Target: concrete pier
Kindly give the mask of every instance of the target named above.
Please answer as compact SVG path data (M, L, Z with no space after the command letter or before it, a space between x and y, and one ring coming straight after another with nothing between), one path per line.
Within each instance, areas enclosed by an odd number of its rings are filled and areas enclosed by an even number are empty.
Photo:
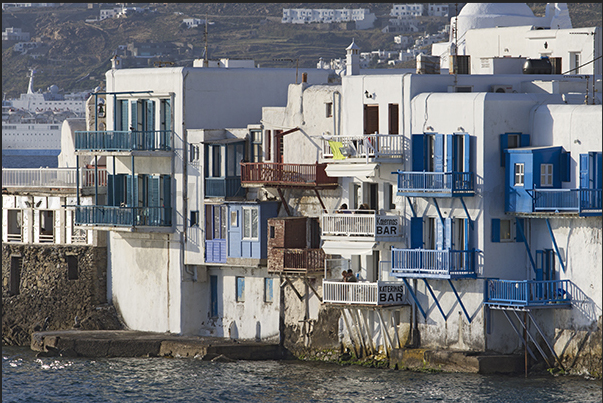
M221 338L185 336L181 336L168 333L160 333L120 330L89 331L85 330L67 330L63 331L53 331L37 332L32 335L31 342L31 349L45 356L60 356L93 358L108 357L184 357L197 358L205 360L274 360L286 358L284 350L277 343L273 344L250 341L238 341Z

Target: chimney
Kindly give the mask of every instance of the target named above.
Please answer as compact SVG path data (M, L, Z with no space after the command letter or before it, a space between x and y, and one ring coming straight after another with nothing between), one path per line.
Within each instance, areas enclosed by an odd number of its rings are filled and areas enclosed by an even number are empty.
M346 49L347 53L346 58L346 75L355 75L359 74L359 52L360 48L356 45L353 38L352 43Z
M307 72L303 72L302 75L302 83L307 83Z
M113 70L122 68L122 62L121 58L116 55L111 59L111 61Z

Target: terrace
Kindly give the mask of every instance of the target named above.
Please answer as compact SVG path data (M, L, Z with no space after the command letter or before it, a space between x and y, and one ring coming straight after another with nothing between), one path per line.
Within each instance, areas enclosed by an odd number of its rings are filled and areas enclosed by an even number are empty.
M167 130L150 130L146 131L75 131L75 151L95 151L118 152L149 151L171 151L171 131Z
M398 278L418 278L451 279L476 278L475 265L475 250L436 250L414 249L402 249L392 248L392 268L391 275Z
M398 189L397 194L403 196L426 197L450 197L473 196L475 192L475 174L472 172L405 172L398 170Z

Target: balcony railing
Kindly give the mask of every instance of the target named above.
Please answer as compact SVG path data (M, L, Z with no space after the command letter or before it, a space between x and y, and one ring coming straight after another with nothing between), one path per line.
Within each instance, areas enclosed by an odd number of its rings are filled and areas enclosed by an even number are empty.
M302 274L321 273L324 268L324 264L326 255L322 249L290 249L270 248L269 253L269 260L268 271L271 273L297 273Z
M10 168L2 168L2 187L33 187L56 188L76 188L77 182L77 168L42 168L32 169ZM85 168L80 168L79 173L80 187L95 187L96 175L95 169ZM98 187L107 187L107 172L105 168L98 168Z
M323 302L335 304L380 305L399 305L407 303L404 289L404 285L398 282L386 282L382 281L374 282L346 282L331 280L323 280Z
M167 151L171 150L171 131L167 130L160 130L156 131L75 131L75 151L133 151L137 150L148 151Z
M473 172L406 172L398 171L398 194L411 196L416 195L432 196L436 194L439 196L451 196L472 195L475 191L475 176Z
M533 197L533 212L573 212L577 211L582 212L601 212L602 206L602 189L535 189L527 191Z
M171 208L165 207L125 207L103 206L75 206L75 221L76 225L118 226L171 226Z
M297 164L275 163L241 163L242 171L241 183L246 184L277 185L286 186L336 186L338 182L338 178L332 178L327 175L325 171L327 164Z
M322 154L325 159L349 159L388 158L402 158L404 150L404 138L402 135L384 134L371 134L362 136L332 136L328 139L322 140Z
M323 213L321 220L322 236L348 237L383 238L394 238L402 236L401 225L401 217L394 215L377 215L374 210L350 210L345 213Z
M244 196L245 192L245 189L241 187L241 177L213 178L205 177L205 197L231 197Z
M576 288L570 280L525 281L503 280L487 280L486 294L484 300L484 304L493 305L531 307L543 307L560 308L571 306L572 296L576 294Z
M392 267L391 276L398 277L451 279L458 278L476 278L475 265L475 250L436 250L414 249L400 249L392 248Z

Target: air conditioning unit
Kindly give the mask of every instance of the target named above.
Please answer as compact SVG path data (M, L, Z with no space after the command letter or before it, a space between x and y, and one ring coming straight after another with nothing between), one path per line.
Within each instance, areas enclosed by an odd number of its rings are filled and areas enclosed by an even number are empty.
M513 91L513 87L510 85L492 85L491 91L495 93L512 93Z

